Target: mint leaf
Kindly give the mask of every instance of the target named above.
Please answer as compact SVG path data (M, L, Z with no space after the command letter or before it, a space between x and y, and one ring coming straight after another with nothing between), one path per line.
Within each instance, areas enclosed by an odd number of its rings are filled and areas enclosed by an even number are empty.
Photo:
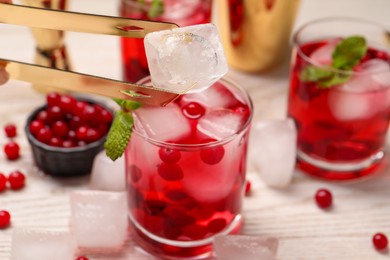
M364 56L367 50L366 41L364 37L358 36L352 36L345 39L338 44L335 49L332 55L333 60L332 65L333 68L344 70L351 70L356 65L357 65Z
M110 129L106 140L104 146L106 150L106 155L114 161L118 158L121 157L126 148L132 134L133 120L131 113L121 110L115 112L115 116Z
M164 2L161 0L152 0L152 1L151 5L148 11L148 17L151 18L155 18L163 14L164 12Z
M331 67L318 67L310 65L306 67L301 71L299 76L301 81L306 82L318 82L317 86L320 88L327 88L347 82L351 76L346 73L338 73L337 70L350 71L352 70L354 66L358 64L367 52L367 48L366 41L363 37L359 36L353 36L346 38L339 43L332 54L332 58L333 58ZM331 69L335 69L334 71Z
M117 99L115 98L114 100L123 110L128 111L134 110L140 107L141 105L141 103L134 101L127 100L121 99Z

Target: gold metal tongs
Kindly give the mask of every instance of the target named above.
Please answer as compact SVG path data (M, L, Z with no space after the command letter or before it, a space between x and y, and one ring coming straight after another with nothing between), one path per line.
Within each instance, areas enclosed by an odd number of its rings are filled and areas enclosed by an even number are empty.
M96 94L116 98L129 99L147 104L164 106L185 92L174 92L169 90L142 85L86 74L52 68L12 60L0 59L0 66L4 67L12 79L73 91ZM89 33L111 35L134 38L143 38L148 33L161 30L173 29L179 26L172 23L159 22L90 14L64 11L9 4L0 3L0 23L11 24L32 27L57 30Z

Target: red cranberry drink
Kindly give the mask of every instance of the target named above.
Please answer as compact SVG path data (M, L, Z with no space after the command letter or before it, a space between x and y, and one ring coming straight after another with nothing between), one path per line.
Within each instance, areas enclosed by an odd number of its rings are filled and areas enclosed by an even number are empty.
M122 0L120 8L120 12L121 16L131 18L149 20L162 21L175 23L181 26L186 26L198 24L209 23L211 20L211 0L163 0L153 1L127 0ZM130 82L135 82L149 75L149 72L147 60L145 53L143 39L131 38L121 38L122 53L123 73L124 79Z
M298 148L299 166L308 173L313 175L331 180L346 180L365 176L377 170L384 156L383 152L390 115L390 56L387 50L379 46L378 42L365 35L363 30L369 28L372 35L380 31L376 26L353 20L342 21L324 20L307 25L300 30L295 37L296 51L293 58L294 62L291 73L291 78L288 113L295 120L298 130ZM303 35L314 31L321 32L323 23L347 22L351 28L356 29L355 34L342 35L324 39L315 38L307 40Z
M247 144L252 111L252 106L249 96L239 87L227 80L221 79L209 88L201 92L183 95L166 107L152 107L144 106L134 111L134 130L126 151L126 164L129 213L136 239L148 251L164 257L205 257L210 254L212 238L217 235L238 232L241 218L240 211L244 191Z

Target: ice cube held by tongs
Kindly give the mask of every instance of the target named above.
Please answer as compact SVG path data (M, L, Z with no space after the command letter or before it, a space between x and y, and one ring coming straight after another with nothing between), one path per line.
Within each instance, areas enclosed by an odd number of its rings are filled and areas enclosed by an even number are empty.
M132 83L64 70L11 60L0 59L0 66L4 66L12 79L19 80L41 85L45 85L71 91L95 94L116 98L129 99L147 104L163 106L171 102L182 94L186 93L186 90L180 92ZM88 14L32 7L28 6L16 5L0 3L0 23L11 24L39 28L110 35L134 38L144 38L147 33L158 31L178 28L177 24L162 22L157 22L100 15Z

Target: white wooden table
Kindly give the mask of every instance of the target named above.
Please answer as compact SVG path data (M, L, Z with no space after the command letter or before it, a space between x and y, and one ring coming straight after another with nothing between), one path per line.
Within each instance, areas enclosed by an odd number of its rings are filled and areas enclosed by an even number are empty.
M244 234L277 236L280 240L278 259L390 259L389 253L378 253L372 246L371 239L373 234L380 231L390 236L390 177L389 168L379 175L360 183L348 184L331 183L313 179L297 171L290 186L284 189L273 189L266 187L249 166L248 178L252 181L252 194L244 200ZM23 132L25 120L31 110L44 102L44 97L33 90L28 84L12 81L0 88L0 148L7 142L2 129L6 123L12 122L17 124L19 134L16 141L22 146L22 158L14 163L6 160L4 154L0 154L0 172L7 173L14 169L20 169L27 173L27 186L21 191L7 191L0 194L0 209L8 209L12 215L12 226L5 230L0 230L0 260L7 260L10 256L12 227L25 226L63 230L68 229L69 209L69 191L86 188L89 176L65 180L57 180L41 174L33 165L30 148ZM117 38L74 33L68 33L67 44L76 70L80 72L91 73L114 78L121 78L119 43ZM231 70L229 76L245 87L250 92L255 104L255 121L265 119L285 117L286 105L286 96L288 89L288 57L286 62L278 68L265 74L254 75L246 74ZM386 0L302 0L295 27L312 19L332 15L342 15L367 18L390 26L390 1ZM28 61L32 60L34 42L28 30L21 27L0 25L0 57ZM87 0L71 0L71 10L116 15L118 1L96 0L92 2ZM330 189L334 196L334 207L329 211L319 210L312 199L316 190L321 187ZM127 259L125 257L109 259Z

